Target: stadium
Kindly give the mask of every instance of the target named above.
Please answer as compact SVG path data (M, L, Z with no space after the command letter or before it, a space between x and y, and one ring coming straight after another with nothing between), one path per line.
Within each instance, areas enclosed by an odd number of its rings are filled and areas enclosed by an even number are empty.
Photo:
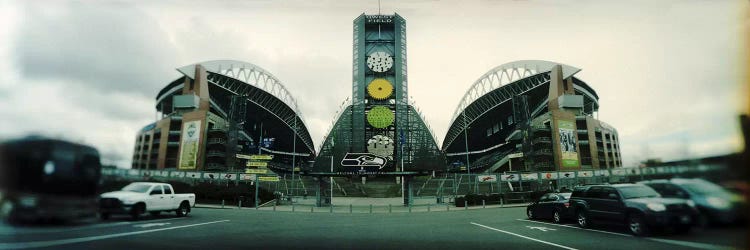
M294 98L286 87L274 76L260 67L246 62L226 60L217 60L188 65L177 69L183 76L171 82L157 94L155 107L159 120L147 125L139 131L136 137L132 167L136 169L174 169L192 171L241 171L245 169L245 163L237 160L236 155L265 154L275 156L268 164L269 168L283 172L291 171L293 166L301 167L315 158L315 151L313 142Z
M442 146L452 171L471 173L488 173L522 171L558 171L614 168L622 165L620 154L619 139L616 129L596 118L599 110L599 97L591 86L574 75L581 70L572 66L548 61L526 60L507 63L496 67L480 77L469 89L460 101L454 113Z
M243 174L270 174L279 176L275 189L287 194L317 194L319 198L333 196L402 197L408 205L412 190L437 196L482 190L472 179L480 179L476 174L511 174L509 178L533 180L519 174L543 173L551 181L558 179L556 175L580 171L592 177L594 170L622 167L617 130L598 119L599 97L591 86L575 76L581 69L560 63L536 60L517 61L499 65L483 75L470 86L456 108L441 147L429 125L409 98L406 47L406 21L399 15L361 15L353 21L352 96L343 102L324 139L316 150L296 101L282 82L262 68L247 62L224 60L201 62L178 68L182 76L169 83L157 95L155 109L159 119L141 129L136 138L132 168L144 170L170 170L208 173L212 181L216 173L226 172L226 179L248 180Z

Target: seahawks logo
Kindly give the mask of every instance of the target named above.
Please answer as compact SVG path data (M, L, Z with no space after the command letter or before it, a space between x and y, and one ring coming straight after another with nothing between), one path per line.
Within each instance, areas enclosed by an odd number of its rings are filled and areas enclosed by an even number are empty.
M366 153L347 153L345 157L341 160L341 165L347 167L377 167L381 170L385 166L387 162L387 158L378 156L372 154Z

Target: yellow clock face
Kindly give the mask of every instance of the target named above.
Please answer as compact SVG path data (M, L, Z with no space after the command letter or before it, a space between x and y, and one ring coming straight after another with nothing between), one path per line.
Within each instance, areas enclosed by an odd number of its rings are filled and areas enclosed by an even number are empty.
M391 83L387 80L382 78L377 78L370 82L367 88L368 94L373 98L377 100L383 100L391 96L393 92L393 87Z

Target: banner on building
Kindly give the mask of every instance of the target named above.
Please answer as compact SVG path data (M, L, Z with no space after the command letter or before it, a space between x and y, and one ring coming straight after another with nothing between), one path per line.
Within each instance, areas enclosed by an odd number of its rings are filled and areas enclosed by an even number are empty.
M624 176L628 175L628 171L624 169L613 169L612 171L612 175L619 176Z
M189 178L200 179L201 177L201 173L199 172L186 172L185 175L185 177Z
M577 175L580 178L584 178L593 177L594 175L593 171L579 171L578 170Z
M539 177L538 173L528 173L524 174L521 174L522 181L523 180L538 180L539 178Z
M558 173L552 172L542 172L541 175L542 179L549 180L553 180L558 178Z
M180 151L180 155L178 169L196 169L197 165L197 161L199 146L199 142L201 131L201 123L200 119L195 121L191 121L183 123Z
M175 172L171 172L171 177L176 177L181 178L185 176L185 172L177 171L173 171Z
M497 182L497 176L495 175L478 175L477 178L480 183L484 182L493 183Z
M519 181L519 174L502 174L501 176L501 180L504 181Z
M203 179L212 180L216 180L221 178L221 175L216 173L203 173Z
M608 170L595 170L594 172L596 176L609 176L610 174Z
M560 179L575 178L575 172L571 172L573 171L569 172L560 172L558 175Z
M559 133L559 143L561 155L560 156L561 164L561 168L577 168L579 164L577 148L577 136L575 128L575 123L571 121L562 120L558 120L557 122Z
M240 178L241 180L250 181L255 181L257 179L257 175L255 174L240 174Z

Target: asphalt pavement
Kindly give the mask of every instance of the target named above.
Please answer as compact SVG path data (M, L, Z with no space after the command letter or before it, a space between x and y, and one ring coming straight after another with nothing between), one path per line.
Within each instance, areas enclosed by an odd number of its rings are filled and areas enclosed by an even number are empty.
M630 236L624 227L606 226L589 229L581 229L571 224L555 224L542 221L526 220L524 207L509 208L492 208L473 210L459 210L425 213L313 213L269 211L249 209L229 209L195 208L188 218L178 218L172 213L154 217L148 216L135 222L126 217L113 217L110 221L101 222L94 219L70 224L54 225L16 226L0 225L0 249L213 249L395 249L593 249L746 249L746 228L732 227L706 229L685 235L664 233L645 238Z

